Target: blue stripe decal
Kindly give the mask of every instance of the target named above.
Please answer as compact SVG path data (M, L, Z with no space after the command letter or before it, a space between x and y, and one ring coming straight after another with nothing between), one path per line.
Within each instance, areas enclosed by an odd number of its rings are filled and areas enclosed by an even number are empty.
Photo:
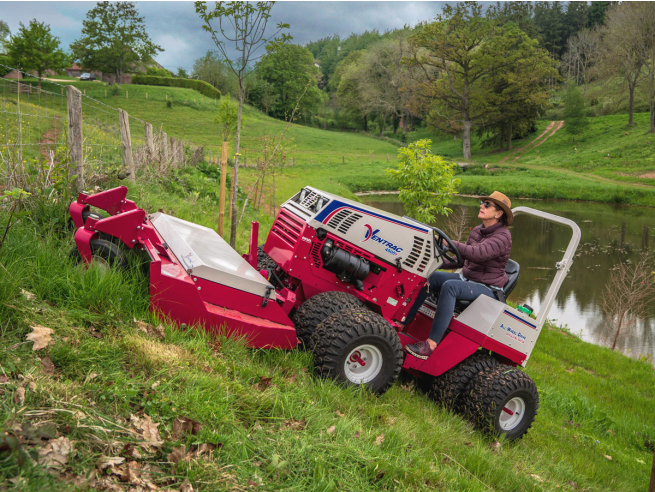
M504 310L504 313L516 320L536 330L536 325L534 325L525 321L512 313L506 310Z
M425 233L429 233L429 230L417 226L413 224L409 224L384 215L378 214L369 210L363 209L356 206L335 200L334 200L319 212L315 218L315 220L323 223L326 218L335 210L340 207L347 207L369 215L413 229Z

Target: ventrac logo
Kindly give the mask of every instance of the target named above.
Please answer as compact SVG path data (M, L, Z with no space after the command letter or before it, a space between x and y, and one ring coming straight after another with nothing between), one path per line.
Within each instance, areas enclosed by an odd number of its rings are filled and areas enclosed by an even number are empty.
M394 244L378 235L381 229L373 229L368 223L363 226L365 230L364 239L360 242L365 242L371 240L381 244L385 247L385 251L391 255L396 256L403 251L403 248L395 245Z

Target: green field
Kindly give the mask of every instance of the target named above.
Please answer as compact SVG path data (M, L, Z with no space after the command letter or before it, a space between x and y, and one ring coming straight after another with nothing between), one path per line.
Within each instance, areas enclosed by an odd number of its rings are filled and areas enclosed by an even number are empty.
M515 160L517 149L529 143L546 128L550 121L539 121L536 133L514 143L512 151L501 152L481 147L481 139L473 138L473 166L457 175L462 181L460 192L466 194L489 193L497 189L514 197L583 200L655 206L655 165L650 142L655 142L648 133L648 113L637 113L635 117L635 126L628 129L626 114L592 117L590 129L576 143L561 129L540 146L523 153ZM399 141L393 138L379 138L357 133L324 131L314 128L293 124L288 131L289 166L277 172L275 200L279 204L306 184L351 197L351 191L382 190L394 189L383 170L393 165ZM220 150L215 123L216 103L189 89L127 85L114 88L98 82L78 82L73 84L103 103L125 109L131 115L152 123L155 127L195 145L204 146L207 157L210 150L215 157ZM245 119L241 152L250 168L260 155L261 136L280 134L286 123L268 117L247 105L244 110ZM419 138L432 138L434 152L461 163L461 141L448 136L433 136L424 128L408 134L409 141ZM248 192L257 177L256 169L243 169L240 183ZM270 176L264 190L266 203L270 201ZM141 130L132 128L133 135Z

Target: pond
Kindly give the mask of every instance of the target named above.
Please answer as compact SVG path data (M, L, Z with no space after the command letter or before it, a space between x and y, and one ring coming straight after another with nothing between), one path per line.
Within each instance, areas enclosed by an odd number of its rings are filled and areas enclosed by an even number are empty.
M535 200L513 200L513 206L525 206L548 212L574 220L582 230L582 238L571 269L562 286L548 316L556 325L565 327L586 341L610 347L616 332L607 322L602 306L603 292L608 282L612 268L621 261L635 262L651 243L655 247L655 210L649 208L582 202ZM508 299L515 303L527 303L538 311L556 272L555 263L561 259L571 236L570 228L525 215L516 218L511 229L513 242L511 258L521 265L519 283ZM655 298L648 304L648 314L619 336L617 347L624 353L634 357L655 355ZM481 223L477 217L479 202L475 198L455 197L450 206L456 216L465 210L467 214L462 242L467 238L469 229ZM359 197L367 204L401 216L405 214L403 204L396 195L371 195ZM434 225L445 231L448 219L440 216Z

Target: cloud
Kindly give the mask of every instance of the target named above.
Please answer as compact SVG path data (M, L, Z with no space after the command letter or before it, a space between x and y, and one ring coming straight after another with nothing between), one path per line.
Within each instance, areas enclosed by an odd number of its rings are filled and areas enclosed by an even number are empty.
M444 2L278 2L273 8L270 24L271 28L280 22L288 23L295 43L303 45L311 41L336 34L343 38L353 33L375 30L382 32L433 19L439 13ZM207 51L216 48L208 33L201 29L202 24L192 2L158 2L137 2L137 8L144 17L150 37L166 51L157 56L157 62L172 70L180 66L190 71L194 61ZM61 39L63 47L67 49L71 42L79 38L86 13L95 6L95 2L2 2L0 18L8 23L13 34L17 31L19 22L27 23L33 18L50 24L53 33Z

